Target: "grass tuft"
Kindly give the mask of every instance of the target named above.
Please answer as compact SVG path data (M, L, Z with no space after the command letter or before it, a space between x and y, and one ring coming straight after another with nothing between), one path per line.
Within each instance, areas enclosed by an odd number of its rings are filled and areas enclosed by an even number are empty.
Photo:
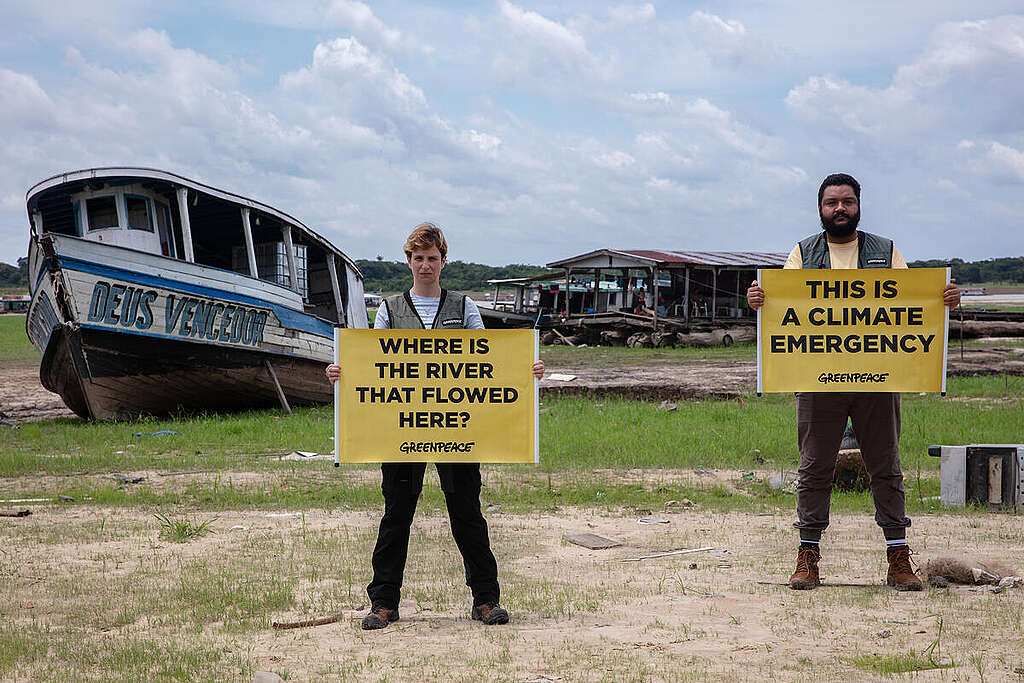
M214 533L211 526L217 517L199 523L183 519L173 520L163 513L155 513L155 517L160 523L160 537L175 542L185 542L199 538L209 533Z

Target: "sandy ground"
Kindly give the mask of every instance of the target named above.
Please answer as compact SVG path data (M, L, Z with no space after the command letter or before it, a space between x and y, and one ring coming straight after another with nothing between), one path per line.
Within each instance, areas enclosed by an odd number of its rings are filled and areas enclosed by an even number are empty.
M319 511L273 517L264 512L230 512L217 518L215 534L184 544L160 541L154 519L143 512L119 509L39 507L32 517L0 523L5 549L1 615L11 626L73 630L82 643L111 646L121 638L214 646L242 656L254 670L278 671L292 680L498 680L521 681L657 680L880 680L874 671L855 657L907 657L940 639L937 661L955 661L955 669L917 673L914 680L983 680L1024 679L1023 588L994 594L960 586L901 594L881 585L886 567L881 535L867 514L836 517L823 545L823 587L797 593L784 586L796 556L790 509L761 514L713 513L698 508L654 510L666 524L638 525L638 511L598 512L570 510L520 515L489 513L492 543L499 560L504 602L513 615L510 625L487 627L470 620L460 560L441 511L424 511L415 522L400 621L382 631L363 632L358 624L366 609L365 586L377 515L365 512ZM245 569L244 580L258 589L279 570L298 580L293 592L306 607L272 613L250 630L234 630L212 617L195 625L186 613L167 622L152 601L172 597L189 572L218 571L234 577L239 563L260 566L263 555L291 559L291 565L270 564L264 574ZM1024 568L1024 527L1017 516L995 514L979 516L928 516L915 518L911 538L919 560L972 547L972 557L1005 561ZM268 623L323 616L341 608L342 621L324 626L275 632ZM598 552L565 542L566 533L595 533L623 544ZM656 552L711 546L716 550L634 562L623 560ZM226 667L217 678L249 678ZM71 573L79 592L60 579ZM337 588L347 575L348 593Z

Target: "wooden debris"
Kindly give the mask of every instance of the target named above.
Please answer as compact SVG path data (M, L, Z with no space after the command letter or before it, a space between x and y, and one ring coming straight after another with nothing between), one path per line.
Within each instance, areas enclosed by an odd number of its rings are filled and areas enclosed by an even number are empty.
M703 548L685 549L665 552L652 554L633 558L625 558L620 561L627 562L631 562L664 557L714 550L714 547L701 547Z
M25 517L31 515L31 511L28 509L22 509L20 510L0 510L0 517Z
M594 550L605 549L622 546L619 542L590 533L583 533L581 534L568 534L563 537L568 542Z
M276 630L282 630L299 628L312 627L339 622L344 616L343 612L338 612L330 616L313 619L290 622L280 622L276 621L272 622L272 627Z

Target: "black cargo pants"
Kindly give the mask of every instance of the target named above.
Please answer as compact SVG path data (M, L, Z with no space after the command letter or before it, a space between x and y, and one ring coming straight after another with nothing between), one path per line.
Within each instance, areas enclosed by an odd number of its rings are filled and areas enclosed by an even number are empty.
M424 476L426 463L383 463L381 467L385 509L372 557L373 581L366 587L372 605L393 609L399 605L411 527ZM487 525L480 509L481 476L478 463L435 463L445 498L453 536L463 558L467 585L471 589L474 606L499 601L499 589L496 560L490 548Z

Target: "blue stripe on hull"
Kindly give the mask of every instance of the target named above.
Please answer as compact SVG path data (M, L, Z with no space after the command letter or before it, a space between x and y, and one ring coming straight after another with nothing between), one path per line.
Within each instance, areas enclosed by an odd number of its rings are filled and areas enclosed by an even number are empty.
M205 346L228 349L236 349L251 352L282 356L287 356L299 359L314 360L321 360L312 355L303 355L286 351L274 351L264 348L246 348L222 345L211 343L206 343L193 337L177 337L153 333L122 327L113 328L108 326L85 322L80 324L80 328L119 334L127 334L173 342L197 344Z
M69 269L142 284L243 303L256 307L268 308L272 310L284 327L313 333L333 340L333 325L323 319L277 304L271 303L265 300L220 289L189 283L112 266L99 264L68 256L59 256L59 262L61 266Z

